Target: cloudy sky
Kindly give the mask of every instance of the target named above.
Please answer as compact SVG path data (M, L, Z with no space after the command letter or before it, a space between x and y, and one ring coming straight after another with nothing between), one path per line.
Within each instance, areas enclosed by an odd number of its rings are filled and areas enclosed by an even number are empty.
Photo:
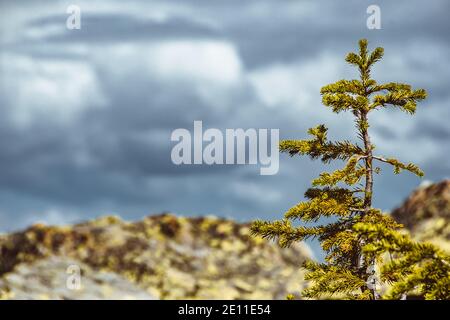
M343 60L347 52L355 49L359 38L367 37L371 45L385 47L385 59L375 67L373 75L377 81L402 81L428 90L429 98L419 106L417 116L411 117L397 110L385 110L371 116L371 132L379 153L418 163L426 171L426 180L437 181L449 176L450 56L449 1L406 1L174 0L32 1L0 0L0 231L17 229L37 221L52 223L72 222L112 213L131 220L167 210L182 215L200 215L211 214L243 220L277 218L300 200L311 179L324 170L323 165L306 159L281 156L279 174L271 176L260 176L258 166L175 166L170 159L172 131L177 128L192 129L194 120L202 120L205 128L279 128L281 138L305 138L307 128L323 123L329 124L331 138L354 138L352 118L347 114L336 115L322 105L319 91L322 86L340 79L357 77L356 72ZM407 173L395 176L387 169L375 182L375 205L388 210L399 204L409 192L420 184L421 180ZM381 7L381 31L366 28L367 6L375 3ZM81 7L81 30L66 29L67 8L71 3Z

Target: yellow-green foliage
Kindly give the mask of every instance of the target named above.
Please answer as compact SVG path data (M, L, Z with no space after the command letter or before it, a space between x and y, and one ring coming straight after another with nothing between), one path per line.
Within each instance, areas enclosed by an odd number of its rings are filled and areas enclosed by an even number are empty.
M379 210L372 208L373 175L380 173L380 168L372 166L375 161L392 165L395 173L406 170L423 177L423 172L414 163L405 164L394 158L387 158L373 154L375 148L370 141L368 115L372 111L390 106L397 107L409 114L413 114L419 101L427 97L424 89L413 90L410 85L393 82L379 85L370 75L372 65L383 57L383 47L368 53L367 40L359 40L359 53L348 53L346 61L359 69L359 79L343 80L324 86L321 90L322 102L334 112L351 111L355 118L357 132L361 145L348 140L332 142L327 137L328 129L322 124L307 131L312 137L307 140L285 140L280 143L280 151L292 155L306 155L313 159L319 159L326 164L334 160L345 161L344 167L335 171L322 173L312 181L312 187L305 192L306 199L287 211L283 220L271 222L254 221L251 232L268 239L276 239L281 246L288 246L294 242L314 238L319 240L326 254L325 263L308 262L304 266L308 271L306 278L312 284L302 293L306 298L329 297L336 294L352 299L377 299L382 297L380 289L385 281L391 284L391 290L383 296L395 300L411 293L420 294L429 299L450 299L449 257L431 245L415 243L399 231L402 226ZM319 222L321 217L334 217L333 223L310 226L310 222ZM303 222L301 226L293 224L297 220Z
M367 255L379 255L388 251L390 258L382 265L380 274L382 280L392 284L390 290L386 293L385 297L391 299L398 299L406 297L408 293L413 292L419 293L426 299L450 299L450 257L435 246L429 243L420 243L412 241L408 235L400 233L381 225L362 223L358 223L354 227L361 235L370 240L362 249Z

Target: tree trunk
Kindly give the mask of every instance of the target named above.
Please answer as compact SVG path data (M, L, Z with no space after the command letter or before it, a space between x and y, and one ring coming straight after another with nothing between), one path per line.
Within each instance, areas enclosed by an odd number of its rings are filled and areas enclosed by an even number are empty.
M373 182L373 161L372 146L369 134L367 128L364 128L361 132L364 144L366 157L365 160L366 174L365 179L364 214L368 213L372 206ZM371 259L365 267L364 258L361 253L360 264L360 268L365 268L366 278L366 287L370 290L372 295L372 299L377 300L380 298L376 287L379 282L378 277L376 273L376 266L375 259ZM361 119L364 123L368 123L367 115L367 111L361 111ZM361 243L361 247L365 244Z

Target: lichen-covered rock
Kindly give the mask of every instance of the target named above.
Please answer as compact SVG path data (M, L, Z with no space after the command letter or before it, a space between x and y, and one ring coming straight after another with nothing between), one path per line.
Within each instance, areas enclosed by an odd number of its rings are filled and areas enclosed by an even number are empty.
M445 250L450 252L450 180L447 179L439 183L423 186L414 191L403 204L392 212L392 216L406 227L416 239L423 241L428 241L433 243Z
M126 222L116 217L106 217L72 226L59 227L40 225L35 225L23 231L0 237L0 293L3 289L3 297L9 297L16 287L10 287L9 277L23 276L23 267L30 272L42 267L39 263L55 256L79 263L85 273L91 275L97 271L111 273L126 279L150 296L161 299L284 299L288 293L298 293L304 285L301 263L313 255L306 244L300 243L286 249L280 248L275 244L249 235L249 225L212 217L186 218L166 214L157 216L150 216L138 222ZM55 285L49 286L47 294L49 298L64 298L64 295L53 296L51 291L55 290ZM51 271L51 264L46 264ZM66 298L77 298L75 295Z
M21 264L16 267L13 272L5 274L0 280L0 298L7 299L53 299L79 299L100 300L111 299L115 300L119 299L150 300L155 299L152 295L119 275L111 272L101 272L94 270L87 265L75 260L64 257L52 256L47 258L38 260L30 264ZM70 281L73 276L80 276L80 281L75 283ZM75 268L83 273L80 275L74 274L71 268Z

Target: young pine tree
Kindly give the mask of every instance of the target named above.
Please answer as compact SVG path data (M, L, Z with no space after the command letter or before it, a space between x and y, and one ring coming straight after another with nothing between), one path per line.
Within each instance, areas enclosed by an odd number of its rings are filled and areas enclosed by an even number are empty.
M317 238L326 254L325 263L309 262L304 265L307 270L306 279L311 281L312 285L303 292L303 297L314 298L336 294L344 295L348 298L365 299L380 299L380 281L397 282L392 294L392 298L401 297L415 289L424 280L413 276L423 271L423 265L431 261L439 266L427 266L429 272L435 267L442 271L443 276L428 286L428 292L442 290L445 297L445 279L442 284L439 279L449 278L449 270L445 266L449 261L435 248L431 246L415 244L406 236L396 232L402 226L379 210L372 207L373 185L373 175L380 173L380 168L375 166L376 161L392 165L395 173L406 170L423 177L423 172L415 165L410 163L406 164L395 159L374 155L375 148L370 139L368 116L371 112L378 111L390 106L396 107L410 114L414 114L417 102L426 98L426 93L424 89L413 90L410 85L394 82L379 84L371 78L371 67L382 58L384 50L379 47L369 53L367 48L367 39L359 40L359 53L349 53L345 59L359 70L359 80L342 80L324 87L321 90L323 104L336 113L348 111L353 113L360 143L353 143L349 141L332 142L327 139L327 128L323 124L309 130L310 140L288 140L280 142L280 151L295 155L307 155L314 159L321 159L325 164L335 160L345 161L345 166L337 171L322 173L312 183L312 187L305 192L306 201L301 202L286 212L283 220L271 222L255 221L252 226L252 232L265 238L276 239L282 247L289 246L292 242L313 238ZM395 256L379 273L379 268L388 253ZM319 218L333 218L332 223L318 224ZM292 223L296 220L303 221L305 226L296 226ZM411 275L410 281L402 284L405 275ZM396 264L396 258L404 260Z

